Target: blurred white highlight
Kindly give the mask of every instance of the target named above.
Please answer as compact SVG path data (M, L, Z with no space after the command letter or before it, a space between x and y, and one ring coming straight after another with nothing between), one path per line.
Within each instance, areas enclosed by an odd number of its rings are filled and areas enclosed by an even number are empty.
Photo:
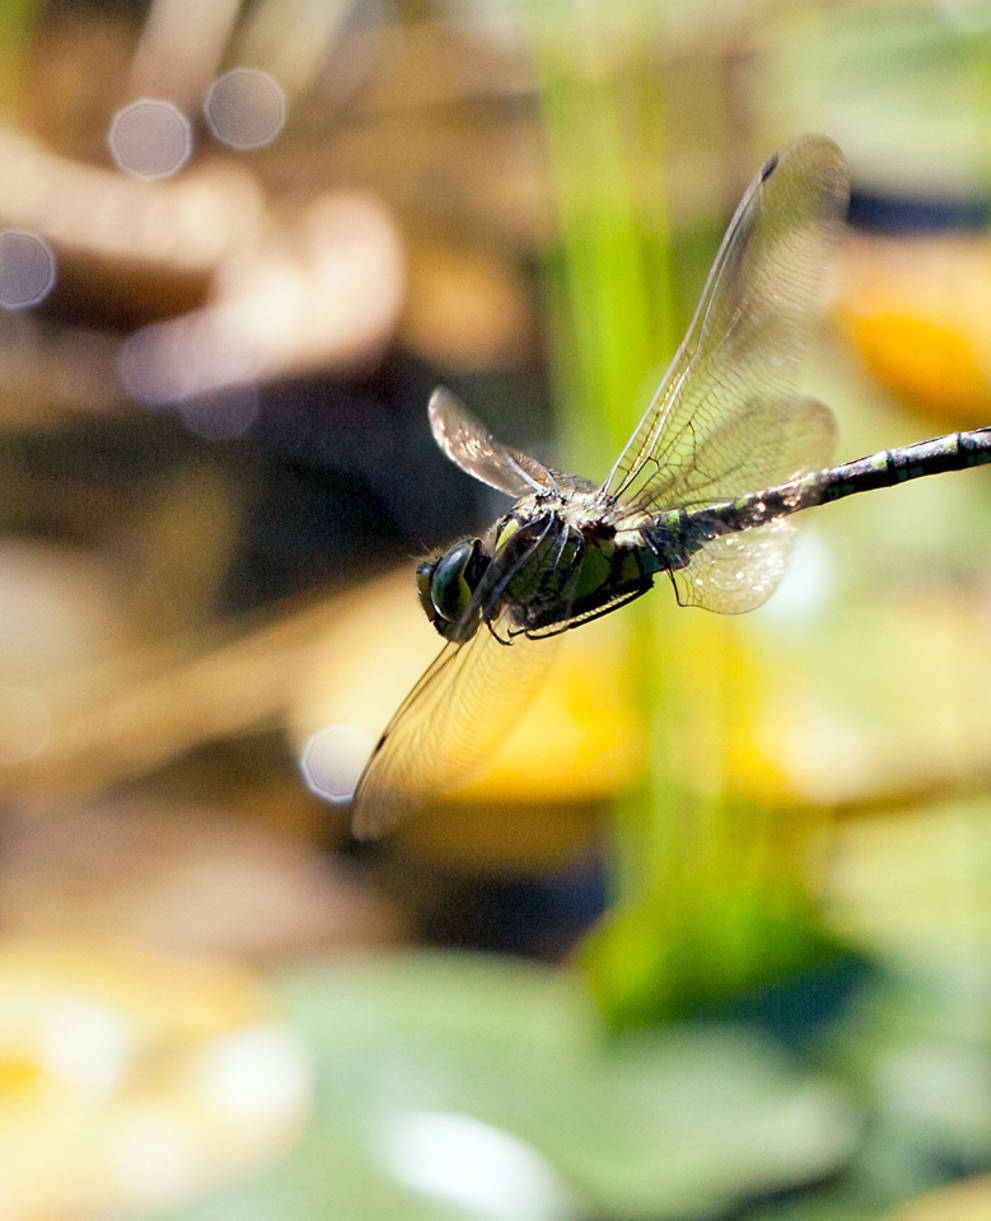
M0 213L19 229L42 233L54 245L97 256L101 260L136 260L173 272L193 271L196 275L211 275L232 256L254 248L265 221L265 204L259 185L232 161L203 169L176 180L159 183L157 190L149 191L146 183L109 169L99 169L50 153L34 141L0 127Z
M206 121L215 138L235 149L247 150L267 146L279 135L285 125L287 110L285 95L277 81L266 72L248 68L235 68L214 81L207 93L203 108Z
M66 1089L102 1102L111 1096L132 1065L135 1049L134 1033L121 1017L108 1006L76 998L68 998L53 1008L41 1040L41 1061L44 1073L52 1088L60 1093Z
M194 1080L198 1095L213 1107L237 1122L282 1122L297 1115L309 1102L312 1089L311 1069L299 1044L287 1031L275 1026L258 1026L214 1038L199 1055L194 1067Z
M55 257L49 246L36 234L20 229L8 229L0 232L0 306L7 309L20 309L38 304L48 295L56 281Z
M549 1163L530 1145L510 1133L468 1115L440 1112L418 1111L394 1119L386 1131L383 1149L387 1168L398 1180L428 1195L451 1202L495 1221L559 1221L576 1215L573 1200Z
M127 339L121 349L119 367L125 389L136 399L150 405L170 405L197 396L207 395L255 378L262 372L261 352L251 345L240 320L238 307L218 307L193 312L171 322L154 324L141 329Z
M830 603L835 595L837 582L835 565L829 549L816 531L810 528L803 531L797 540L787 570L777 589L765 605L756 612L763 617L792 622L802 622L812 619Z
M151 180L172 176L187 162L192 150L192 131L188 120L174 104L161 100L144 98L136 101L119 111L112 120L108 135L108 145L115 162L120 169L134 176Z
M935 7L952 27L969 34L982 33L991 28L991 5L985 0L937 0Z
M131 68L133 91L141 96L167 96L187 109L197 105L205 85L216 73L243 7L242 0L211 0L207 3L194 4L187 0L150 0Z
M405 267L400 237L389 213L376 201L364 195L341 193L317 199L300 217L291 231L273 236L253 257L231 261L218 283L216 301L173 320L147 326L124 341L119 358L120 376L129 395L149 405L174 404L229 387L332 364L338 369L364 363L383 347L394 329L404 297Z
M305 781L310 790L327 800L338 802L350 800L359 777L372 749L372 741L366 733L355 726L336 724L327 726L311 736L304 746L300 761L300 768Z

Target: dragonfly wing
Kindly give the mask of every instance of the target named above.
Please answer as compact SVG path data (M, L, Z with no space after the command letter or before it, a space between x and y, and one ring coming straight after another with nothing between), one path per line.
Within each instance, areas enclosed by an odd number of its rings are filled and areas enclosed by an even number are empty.
M670 573L679 605L696 606L724 614L745 613L764 604L783 578L798 531L790 518L778 518L754 530L723 535L712 540L695 553L686 568Z
M483 623L471 639L462 644L447 644L404 701L381 736L358 782L353 803L353 832L357 838L375 838L436 794L452 789L502 740L544 678L557 650L551 640L532 640L520 633L505 645L511 623L507 613L491 624L501 641Z
M682 496L691 503L716 503L734 498L741 486L756 489L782 484L803 473L831 465L837 428L831 410L812 399L799 400L756 406L736 416L730 425L708 439L698 452L696 467L682 482ZM797 532L793 517L781 517L749 530L714 535L692 557L686 567L671 573L679 603L723 613L740 613L758 608L770 597L784 575Z
M428 414L434 439L445 454L464 471L479 480L517 499L536 491L552 489L556 483L549 470L536 460L511 447L506 446L494 439L484 426L453 393L442 387L434 391L428 404Z
M770 486L774 480L775 446L762 444L747 452L755 434L747 421L766 404L793 404L800 364L812 331L815 301L824 268L836 240L848 201L848 169L840 149L825 137L805 137L770 159L747 190L722 242L692 324L658 392L602 488L602 494L615 502L614 516L618 524L626 516L668 508L698 508L715 486L727 499ZM817 466L818 424L799 403L789 429L788 448L797 455L799 471ZM803 449L802 430L808 427L807 448Z

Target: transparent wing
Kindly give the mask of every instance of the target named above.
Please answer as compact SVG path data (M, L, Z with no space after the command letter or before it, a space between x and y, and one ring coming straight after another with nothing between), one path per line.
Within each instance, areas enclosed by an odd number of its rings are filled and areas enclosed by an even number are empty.
M532 640L521 634L512 638L512 644L502 644L483 623L466 644L447 644L397 710L378 742L355 790L352 829L357 838L372 838L385 832L404 814L412 812L432 796L456 786L492 750L506 734L544 678L556 652L554 640ZM508 639L509 615L505 615L491 624L503 639Z
M712 540L697 551L686 568L670 573L679 605L697 606L723 614L745 613L760 606L771 596L784 576L797 532L790 518L778 518L755 530L727 534Z
M737 497L740 477L745 480L755 467L762 472L762 480L752 490L784 483L805 472L831 465L837 430L832 412L821 403L807 399L755 407L734 419L731 426L712 437L700 452L699 473L685 483L686 494L711 504ZM793 517L780 517L751 530L715 534L693 556L685 568L671 573L679 603L722 613L740 613L758 608L771 596L784 574L798 532ZM705 481L704 470L722 472Z
M615 521L646 511L699 507L716 492L718 499L734 498L774 484L780 467L776 444L760 440L756 427L764 410L772 411L774 425L786 430L784 445L797 473L820 465L822 409L812 410L794 397L801 361L812 330L816 292L848 204L848 170L838 146L824 137L806 137L770 159L747 190L723 240L691 326L659 390L603 486L602 494L616 500ZM777 404L791 405L788 419Z
M479 420L471 414L461 401L442 386L434 391L428 404L428 414L434 439L445 454L464 471L479 480L516 498L538 491L552 488L555 484L553 476L542 464L519 451L496 441Z

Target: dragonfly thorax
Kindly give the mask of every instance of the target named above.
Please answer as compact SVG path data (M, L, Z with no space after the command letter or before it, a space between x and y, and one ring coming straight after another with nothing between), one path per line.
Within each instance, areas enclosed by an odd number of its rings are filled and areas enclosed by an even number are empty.
M567 495L543 493L523 498L481 538L462 539L437 558L420 564L417 570L418 593L423 610L439 634L451 643L466 643L484 623L507 644L521 632L529 636L550 636L643 593L650 587L654 575L665 566L638 528L616 529L593 494L581 491Z

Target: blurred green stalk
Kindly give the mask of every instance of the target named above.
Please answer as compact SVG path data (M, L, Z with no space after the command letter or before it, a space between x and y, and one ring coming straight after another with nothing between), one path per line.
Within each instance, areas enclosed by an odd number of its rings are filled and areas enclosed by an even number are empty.
M627 166L646 156L663 165L664 124L661 89L641 57L633 59L628 49L636 44L639 6L620 3L610 11L609 29L604 29L604 7L560 0L542 4L535 0L533 27L547 142L560 223L560 252L549 262L547 278L559 423L570 468L600 479L628 437L650 381L675 350L670 240L664 197L652 199L649 223L638 211ZM615 844L616 897L628 897L650 887L655 851L644 855L642 839L660 830L660 821L647 816L650 794L638 794L618 811L622 825ZM634 656L655 657L657 621L649 606L626 616L636 638ZM658 667L646 666L632 677L647 713L658 704L652 678ZM617 85L615 68L623 67L623 97ZM666 770L651 765L652 777ZM636 122L623 125L633 110ZM624 148L624 137L635 144Z
M561 414L571 458L577 465L601 466L604 455L615 455L631 431L631 409L642 395L646 375L674 350L674 336L671 316L670 249L663 199L655 200L654 241L648 244L642 218L638 215L627 170L619 98L606 64L586 64L584 74L576 69L568 40L552 37L543 29L540 60L545 127L559 210L562 255L550 284L556 320L567 325L555 329L560 345L555 369L566 410ZM651 154L663 164L663 125L658 87L649 81L633 80L630 72L627 89L641 88L641 123L650 132ZM552 3L543 12L571 7Z
M798 879L772 865L761 811L733 809L725 784L727 708L734 706L741 679L733 672L735 625L707 616L705 648L691 647L700 629L694 612L659 605L667 591L660 581L658 593L624 614L631 630L629 679L648 733L648 768L641 784L615 806L612 911L586 941L583 964L606 1019L618 1027L659 1020L732 998L817 959L826 945ZM664 197L639 204L630 168L664 164L664 100L657 67L650 54L650 6L631 0L598 5L577 0L532 0L529 13L551 169L560 223L560 251L548 261L547 279L559 421L572 470L600 479L632 430L676 344L671 238Z

